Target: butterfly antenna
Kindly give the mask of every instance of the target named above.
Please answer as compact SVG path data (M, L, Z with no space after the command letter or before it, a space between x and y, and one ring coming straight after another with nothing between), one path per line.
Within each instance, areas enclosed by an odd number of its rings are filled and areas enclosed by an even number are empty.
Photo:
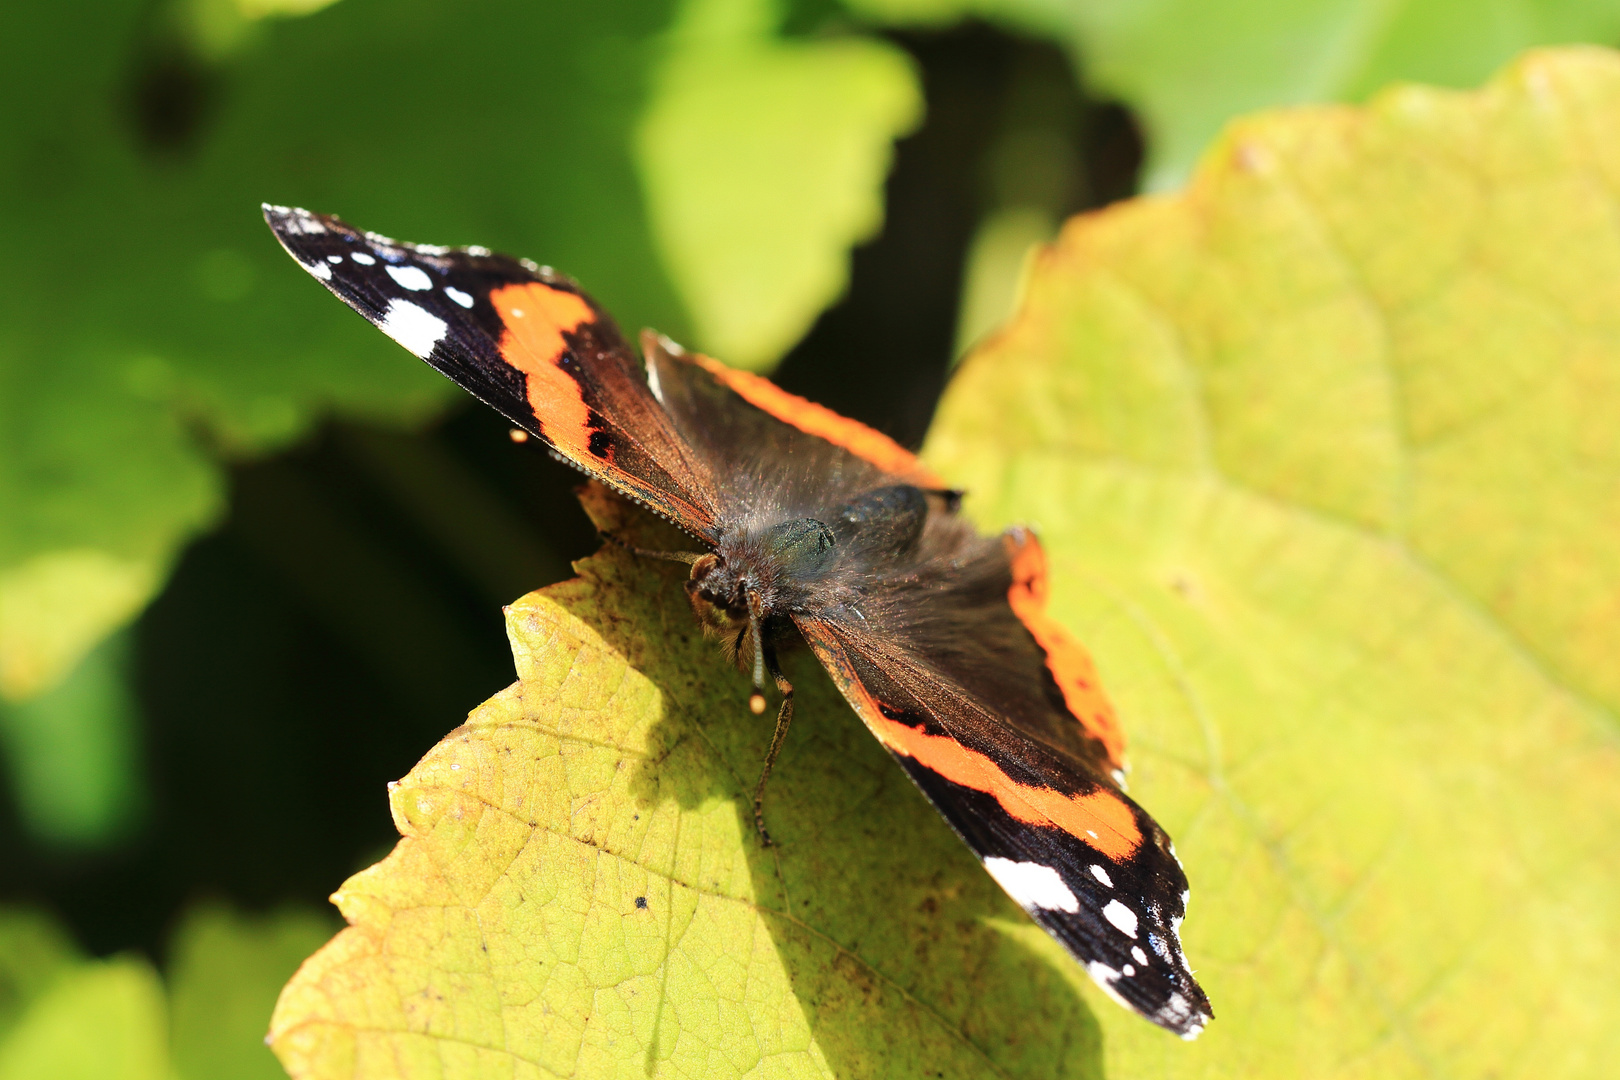
M703 557L703 552L670 551L647 549L636 546L614 531L608 530L598 530L598 535L603 539L639 557L679 562L689 565L693 564Z

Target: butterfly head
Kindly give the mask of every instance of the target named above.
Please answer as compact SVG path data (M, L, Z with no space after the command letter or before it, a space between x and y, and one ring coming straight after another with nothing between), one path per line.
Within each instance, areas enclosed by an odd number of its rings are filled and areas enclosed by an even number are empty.
M792 584L817 578L831 565L837 554L834 534L828 526L814 518L795 518L772 525L756 534L742 536L695 560L685 588L701 624L723 635L747 628L751 618L767 618L778 610L793 591Z

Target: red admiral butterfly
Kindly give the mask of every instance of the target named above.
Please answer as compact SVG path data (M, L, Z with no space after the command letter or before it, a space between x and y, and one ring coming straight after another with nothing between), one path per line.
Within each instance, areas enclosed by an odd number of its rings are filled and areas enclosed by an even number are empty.
M796 633L815 653L858 715L999 882L1117 1001L1184 1038L1196 1037L1213 1013L1184 960L1178 933L1188 895L1186 878L1164 831L1121 791L1123 738L1088 655L1044 610L1047 586L1043 552L1031 532L1014 528L998 538L982 538L956 512L959 499L911 453L878 432L644 331L642 368L608 316L570 280L546 268L474 247L454 249L403 244L300 209L265 206L265 217L283 246L304 268L373 324L573 465L668 519L701 542L702 552L644 552L690 563L687 591L698 617L754 676L752 708L762 713L767 673L784 696L754 805L763 842L763 784L791 719L793 689L776 666L776 650Z

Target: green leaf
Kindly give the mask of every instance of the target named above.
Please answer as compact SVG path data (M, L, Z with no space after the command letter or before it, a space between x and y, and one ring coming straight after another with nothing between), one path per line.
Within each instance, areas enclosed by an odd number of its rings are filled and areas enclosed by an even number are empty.
M145 778L141 759L139 709L129 682L130 634L122 633L100 643L60 685L22 703L0 702L0 741L22 823L34 838L52 846L82 849L103 846L132 835L142 823L146 806Z
M1069 45L1088 84L1129 103L1143 122L1147 137L1146 187L1160 189L1181 184L1197 158L1225 122L1245 112L1281 104L1358 99L1396 80L1413 80L1454 87L1473 86L1516 53L1529 46L1582 41L1608 43L1620 38L1620 2L1609 0L1500 0L1487 4L1442 0L1417 0L1395 5L1378 0L1247 0L1218 4L1200 0L969 0L843 0L852 10L888 21L940 23L971 13L1046 34Z
M57 978L0 1041L0 1080L170 1080L166 1041L164 1000L161 986L149 963L132 956L81 965Z
M1100 1009L1111 1076L1599 1076L1619 1052L1620 876L1610 839L1620 831L1620 670L1613 658L1620 627L1620 377L1619 56L1603 49L1531 53L1477 94L1410 88L1386 92L1365 108L1320 108L1251 119L1228 129L1183 195L1140 200L1074 222L1036 265L1021 316L959 371L929 440L930 463L974 493L967 504L982 522L1036 521L1053 562L1053 609L1091 646L1132 740L1133 790L1175 837L1193 885L1184 938L1217 1017L1195 1046L1172 1045L1118 1010Z
M273 1048L295 1078L542 1076L815 1076L1096 1077L1097 1030L1075 987L1085 977L1012 905L864 729L807 653L790 658L799 711L773 778L765 806L778 847L762 851L753 832L750 796L771 726L747 712L748 683L699 632L683 590L684 568L609 549L578 564L583 578L529 595L507 610L519 681L484 704L389 792L403 839L387 859L346 882L334 897L351 926L307 963L283 993L272 1024ZM591 504L604 527L625 529L624 512L596 495ZM646 533L640 542L678 544L678 536Z
M188 911L173 940L168 970L171 1016L171 1041L175 1074L181 1080L285 1080L285 1073L263 1041L278 992L306 957L332 936L333 928L329 917L293 909L265 916L246 916L214 903Z
M1018 207L992 213L983 220L967 252L954 353L959 357L975 344L1000 328L1015 311L1024 286L1031 255L1055 235L1057 224L1051 215L1038 209Z
M4 1040L17 1021L62 973L79 961L79 952L65 931L52 919L38 912L19 908L0 908L0 1043Z
M495 244L566 267L625 319L682 332L685 320L652 251L628 144L646 96L644 73L654 40L670 22L668 2L557 6L493 0L474 9L426 0L347 0L303 19L267 21L228 48L202 49L200 29L175 28L170 7L137 0L72 0L11 11L0 44L0 236L9 257L0 266L0 695L18 701L60 683L97 641L136 614L162 582L180 545L221 513L219 454L262 453L301 435L326 409L397 421L424 418L455 392L315 287L276 247L257 214L261 200L308 203L417 240Z
M876 41L855 38L789 43L770 38L776 5L770 0L687 0L655 77L652 95L636 135L637 162L659 251L693 319L697 345L741 367L767 368L798 340L823 308L841 294L848 279L848 249L879 229L892 140L912 128L921 117L921 89L904 53Z

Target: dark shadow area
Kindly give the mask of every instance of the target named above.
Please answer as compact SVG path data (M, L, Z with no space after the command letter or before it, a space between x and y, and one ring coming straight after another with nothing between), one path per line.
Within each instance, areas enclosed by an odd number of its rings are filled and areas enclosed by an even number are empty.
M790 352L772 378L786 388L886 432L906 447L921 445L952 360L965 258L976 227L988 211L1033 197L1059 219L1131 195L1143 157L1140 137L1129 113L1116 104L1082 99L1062 53L1049 43L1013 37L978 23L943 32L890 35L918 61L928 111L923 127L897 144L893 169L887 181L883 232L853 253L850 284L844 297L822 314L805 338ZM1017 175L1007 182L1003 143L1023 125L1031 110L1031 83L1041 99L1051 178L1038 192L1021 189Z
M204 57L193 38L196 28L186 26L187 9L184 4L151 0L136 29L135 46L128 59L123 81L123 113L138 147L150 157L172 159L184 156L199 146L211 119L218 113L227 80L227 68L217 60ZM227 8L218 14L228 19L236 14Z
M551 464L514 451L498 419L468 408L441 429L411 436L336 425L294 452L235 470L229 518L215 534L189 548L167 587L136 627L138 692L146 723L144 749L152 800L149 826L134 844L110 857L54 857L27 844L9 813L0 842L8 867L8 898L43 901L67 919L85 946L100 954L137 946L158 956L170 924L187 901L218 894L253 909L295 900L313 905L396 840L384 786L401 775L471 708L512 680L499 605L568 574L567 560L594 548L594 537L568 493L575 479Z

